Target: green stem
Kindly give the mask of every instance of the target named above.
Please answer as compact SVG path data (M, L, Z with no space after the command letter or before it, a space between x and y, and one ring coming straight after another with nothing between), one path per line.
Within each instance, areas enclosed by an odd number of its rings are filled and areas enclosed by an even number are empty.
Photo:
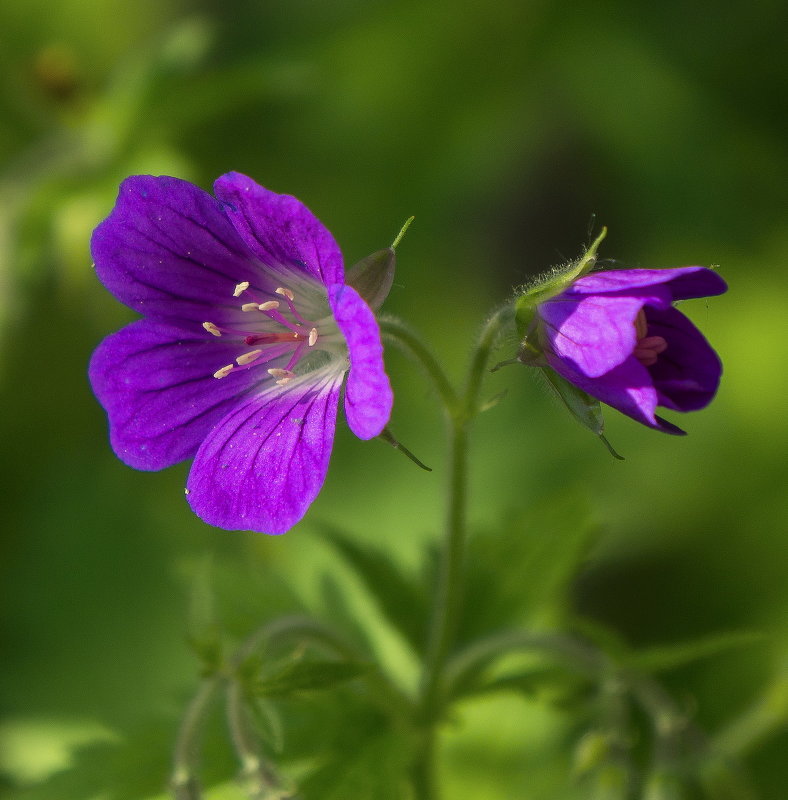
M469 419L478 413L478 399L483 378L486 373L487 364L500 336L502 328L513 320L513 313L511 305L506 305L498 309L489 317L484 326L470 364L465 394L465 414Z
M488 360L497 340L507 309L502 309L494 314L485 324L470 363L464 393L460 399L446 379L442 370L419 340L406 342L412 353L417 356L433 379L444 403L449 432L449 456L448 499L439 571L420 690L419 715L422 736L412 774L412 782L417 800L433 800L439 796L435 775L436 729L443 715L447 699L444 687L444 668L452 648L461 613L463 597L463 578L466 542L468 458L468 442L471 423L478 412L478 400L481 384ZM401 336L403 331L399 328L396 335Z
M221 681L220 676L216 675L204 679L195 695L187 708L177 735L173 758L173 768L170 785L175 798L197 798L201 796L196 770L196 764L204 719Z
M420 363L435 387L442 401L444 407L450 414L457 407L457 396L455 391L438 361L428 348L424 344L420 336L414 332L410 328L397 318L386 316L382 316L378 319L383 336L389 339L411 355Z

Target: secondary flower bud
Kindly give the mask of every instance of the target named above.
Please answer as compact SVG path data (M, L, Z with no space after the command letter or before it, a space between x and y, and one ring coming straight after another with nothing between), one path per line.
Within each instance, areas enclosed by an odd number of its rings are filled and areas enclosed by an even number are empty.
M673 306L676 301L722 294L728 288L722 278L710 269L695 266L666 269L632 269L585 274L595 261L595 250L605 231L588 251L566 271L532 287L515 301L515 316L522 343L517 357L522 363L551 370L577 388L648 426L667 433L684 434L683 430L654 414L657 406L683 412L704 408L715 397L722 370L720 359L693 323Z

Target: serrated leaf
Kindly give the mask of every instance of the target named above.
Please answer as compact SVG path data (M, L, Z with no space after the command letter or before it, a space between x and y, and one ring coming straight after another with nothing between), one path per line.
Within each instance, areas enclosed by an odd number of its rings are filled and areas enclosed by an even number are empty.
M410 741L403 736L393 733L379 733L368 738L353 749L348 748L338 759L323 766L310 775L300 788L305 800L397 800L409 796L405 779L406 768L410 761Z
M631 654L626 661L627 665L640 671L655 672L676 668L704 658L708 658L730 650L753 645L763 641L765 637L757 632L749 631L737 631L711 635L693 641L648 648Z
M310 660L289 663L278 672L260 679L253 685L252 690L255 695L269 697L284 697L299 693L321 691L330 689L359 677L370 669L370 665L337 661L325 661Z
M559 615L568 605L568 586L584 561L593 541L596 529L590 520L587 505L580 493L568 490L548 498L529 511L511 515L510 520L502 529L495 529L476 534L469 542L466 572L466 600L460 640L468 641L494 630L521 623L536 614Z
M422 651L426 638L426 621L429 616L429 606L422 583L407 575L384 553L360 544L336 529L325 529L332 543L348 564L353 568L377 603L383 614L417 652Z

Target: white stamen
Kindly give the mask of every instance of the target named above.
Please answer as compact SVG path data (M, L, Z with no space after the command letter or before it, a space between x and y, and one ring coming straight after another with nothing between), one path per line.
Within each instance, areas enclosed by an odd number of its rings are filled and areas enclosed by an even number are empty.
M241 310L244 312L256 311L260 309L259 303L246 303L241 306Z
M235 287L233 294L234 297L238 297L245 291L249 288L250 284L247 280L237 284Z
M278 309L280 305L279 301L271 300L272 301L267 301L259 305L259 311L266 311L271 310Z
M221 337L221 332L216 325L210 322L204 322L203 327L206 331L217 337Z
M294 300L294 294L291 290L282 287L278 287L275 291L275 293L285 297L292 301Z
M219 379L226 377L234 368L234 364L229 364L219 369L214 374L213 372L213 377Z
M288 383L291 379L291 377L286 377L275 381L276 385L278 385L282 386Z
M238 365L243 365L248 364L254 361L259 358L262 353L262 349L258 349L243 354L235 359Z
M309 347L314 346L318 338L318 333L317 328L313 328L309 331L308 343Z

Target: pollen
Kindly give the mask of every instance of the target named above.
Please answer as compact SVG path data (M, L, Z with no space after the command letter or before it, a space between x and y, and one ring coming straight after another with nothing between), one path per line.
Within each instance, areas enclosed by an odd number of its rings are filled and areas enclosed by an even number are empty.
M275 293L285 297L291 301L295 300L294 299L294 294L291 290L282 287L278 287L275 291Z
M204 322L202 325L205 330L214 336L219 337L222 335L218 327L214 324L210 322Z
M236 363L239 365L243 365L251 363L259 358L262 353L262 349L256 349L241 355L236 358Z
M260 309L260 305L257 303L252 302L248 303L241 304L241 311L246 312L256 311Z
M318 337L318 333L317 328L313 327L309 333L308 340L308 344L310 347L314 346L317 341Z
M279 301L271 300L272 301L267 301L259 305L259 311L265 311L278 309L280 305Z
M234 297L238 297L245 291L249 288L250 284L247 280L237 284L234 289L233 294Z
M228 364L220 369L213 373L213 377L219 379L226 377L234 368L234 364Z

